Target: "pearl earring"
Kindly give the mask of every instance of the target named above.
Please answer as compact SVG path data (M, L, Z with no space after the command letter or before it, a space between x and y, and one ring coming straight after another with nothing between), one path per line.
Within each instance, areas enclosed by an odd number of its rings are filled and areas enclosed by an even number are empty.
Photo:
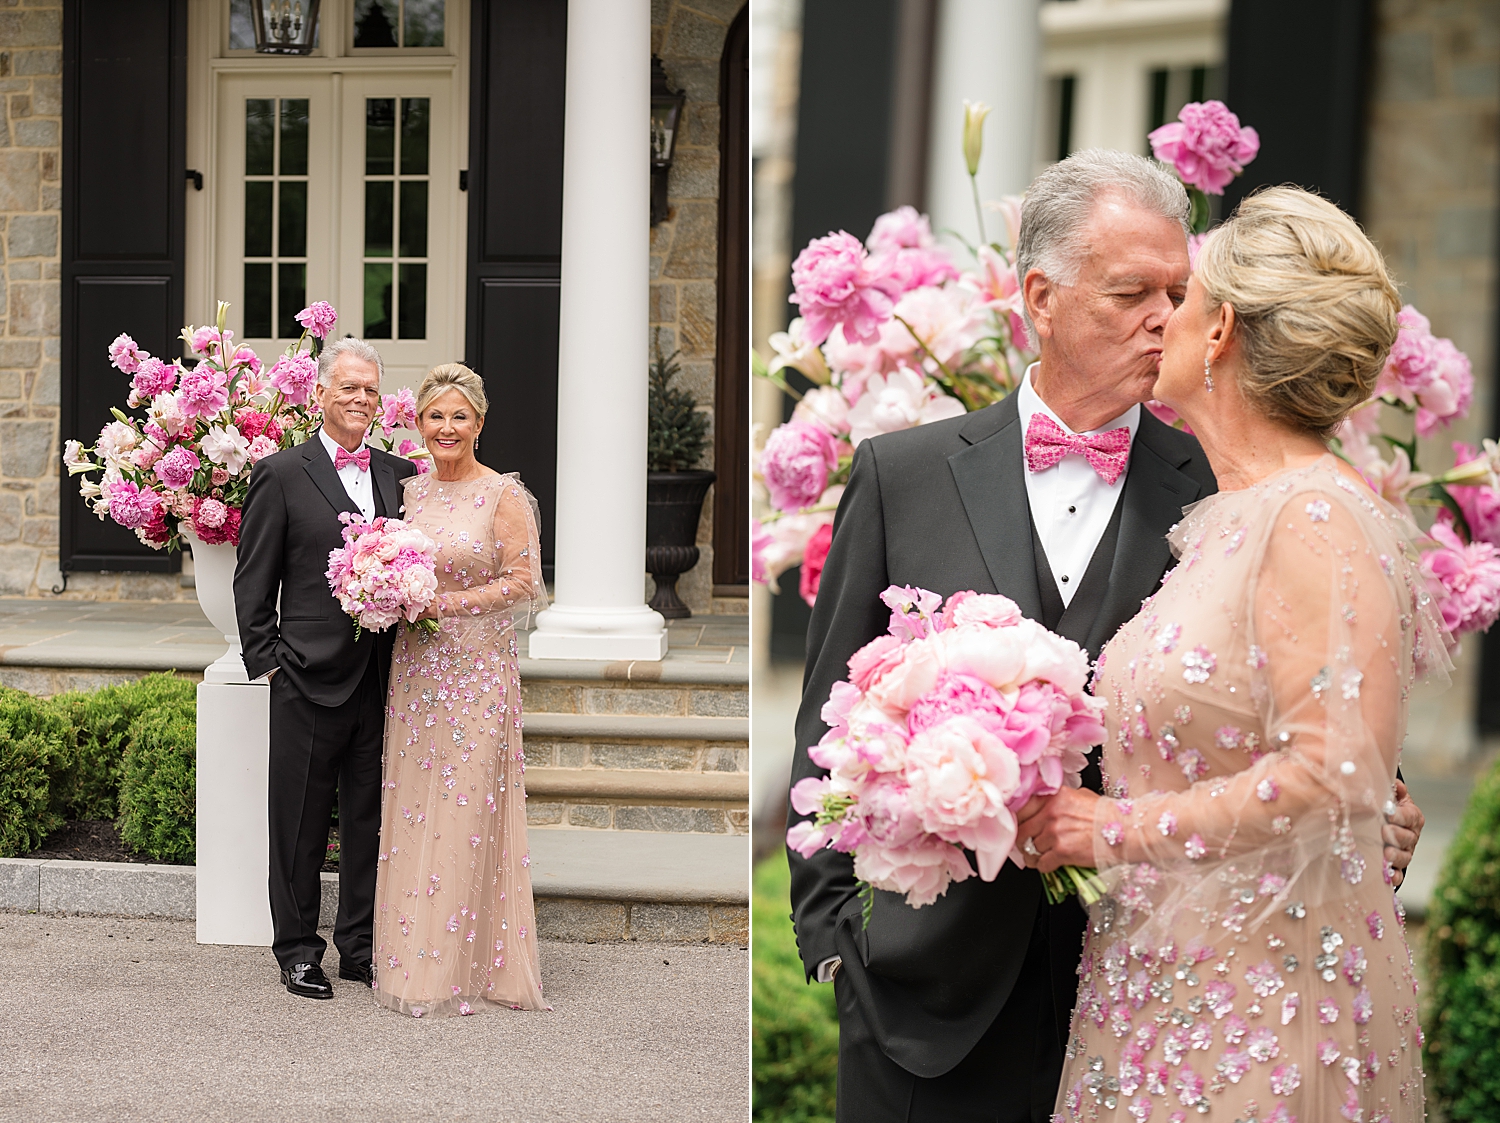
M1214 383L1211 371L1211 360L1206 356L1204 369L1205 371L1204 383L1206 390L1211 394L1214 390Z

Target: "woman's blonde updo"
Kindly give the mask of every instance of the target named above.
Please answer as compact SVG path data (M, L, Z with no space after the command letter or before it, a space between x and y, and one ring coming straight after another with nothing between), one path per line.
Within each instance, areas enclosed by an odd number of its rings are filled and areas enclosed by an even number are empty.
M1241 388L1247 399L1273 420L1326 436L1356 407L1368 399L1397 335L1400 298L1382 257L1352 218L1328 201L1299 188L1285 186L1266 189L1243 200L1232 217L1212 233L1199 252L1195 269L1212 307L1226 302L1234 308L1244 361Z
M432 402L449 390L458 390L467 400L479 419L485 416L488 404L482 380L478 374L460 363L448 363L432 368L423 379L417 394L417 414L420 419Z

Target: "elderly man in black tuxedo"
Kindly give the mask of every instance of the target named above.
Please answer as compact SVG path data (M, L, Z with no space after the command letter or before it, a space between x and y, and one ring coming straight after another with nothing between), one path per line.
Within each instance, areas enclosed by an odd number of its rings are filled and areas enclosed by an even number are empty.
M245 663L251 679L270 679L269 891L274 933L272 947L288 992L313 999L333 998L333 989L320 964L327 943L318 933L321 870L335 795L340 813L340 899L333 937L340 954L339 977L372 983L373 913L380 820L384 710L393 633L355 635L354 623L331 593L326 575L329 553L342 545L340 514L400 517L402 480L417 471L410 461L364 445L364 437L380 406L381 359L375 348L363 340L346 338L329 344L319 356L316 395L324 416L321 428L305 443L262 459L253 469L244 506L234 590Z
M1006 595L1028 616L1084 646L1092 658L1156 588L1173 562L1165 537L1185 506L1217 491L1198 441L1146 412L1159 365L1165 323L1183 299L1189 272L1186 193L1171 173L1138 156L1093 150L1076 154L1042 173L1026 195L1017 250L1029 322L1041 352L1017 391L995 405L959 418L875 437L860 444L838 513L811 625L791 782L820 773L805 751L826 733L819 710L854 652L887 629L888 613L878 596L889 585L915 585L946 595L965 589ZM1007 865L994 882L958 882L932 906L912 910L897 894L878 892L865 928L849 856L825 849L809 860L790 850L794 928L809 979L834 982L840 1021L838 1112L839 1123L1043 1123L1053 1111L1074 997L1085 915L1075 900L1048 907L1037 872ZM1387 857L1404 870L1420 827L1420 813L1406 801L1388 835ZM1091 764L1084 781L1099 790L1098 765Z

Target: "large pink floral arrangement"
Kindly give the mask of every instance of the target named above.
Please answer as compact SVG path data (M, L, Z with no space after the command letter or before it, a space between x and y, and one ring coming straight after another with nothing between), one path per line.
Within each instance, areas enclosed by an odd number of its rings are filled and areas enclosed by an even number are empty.
M854 874L867 886L903 893L914 908L934 902L953 883L976 875L964 850L973 851L982 880L993 881L1008 858L1023 864L1015 845L1018 811L1033 797L1078 785L1089 747L1103 740L1102 703L1085 692L1089 661L1082 648L1024 617L1009 598L964 591L943 599L928 590L891 586L881 597L891 611L888 631L851 656L849 679L835 684L821 714L831 728L808 755L830 775L803 779L791 791L793 807L811 817L788 830L787 843L808 858L826 846L854 855ZM1070 868L1048 876L1048 891L1055 901L1078 890L1089 900L1098 888L1087 872Z
M81 476L80 491L101 520L107 517L135 532L141 541L156 549L180 547L180 536L185 530L204 543L238 545L241 512L252 466L266 456L305 441L320 422L313 391L317 378L317 348L332 330L338 316L330 304L319 300L296 315L304 333L267 370L251 348L233 344L233 332L224 327L229 304L220 301L214 326L184 328L180 337L192 359L164 360L141 349L128 334L120 334L109 347L110 363L132 380L126 405L144 416L134 416L117 408L91 448L76 440L67 440L63 457L70 474ZM414 410L403 410L411 391L386 396L385 416L398 416L402 424L414 424ZM406 441L400 450L403 455L426 455Z
M969 269L961 269L932 233L928 219L907 205L878 218L864 243L842 230L812 241L794 262L792 301L801 312L786 331L770 338L775 355L760 372L797 401L791 420L771 431L756 462L768 507L752 527L753 578L773 586L785 569L802 564L801 595L810 603L815 598L834 511L847 479L854 448L868 437L952 417L991 404L1013 389L1033 356L1027 341L1012 251L997 243L978 246ZM1006 199L1000 205L1013 247L1020 200ZM800 390L787 378L791 370L801 375Z
M356 639L362 630L380 631L404 619L410 625L436 598L438 586L435 569L438 545L415 526L398 519L379 517L368 523L346 511L340 515L344 545L330 552L326 576L331 590L345 612L356 621ZM420 621L427 630L437 630L436 620Z

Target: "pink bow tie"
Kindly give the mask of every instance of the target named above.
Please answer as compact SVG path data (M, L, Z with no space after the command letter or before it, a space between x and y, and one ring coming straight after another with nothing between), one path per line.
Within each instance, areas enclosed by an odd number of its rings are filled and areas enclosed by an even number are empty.
M1101 433L1090 435L1068 434L1046 414L1037 411L1032 417L1027 430L1024 447L1028 470L1038 473L1057 464L1067 455L1075 453L1083 456L1106 484L1113 485L1127 466L1131 440L1129 426L1123 426Z
M370 451L368 447L361 447L357 453L350 453L340 446L335 452L335 464L336 470L340 470L349 465L355 465L363 472L368 472L370 461Z

